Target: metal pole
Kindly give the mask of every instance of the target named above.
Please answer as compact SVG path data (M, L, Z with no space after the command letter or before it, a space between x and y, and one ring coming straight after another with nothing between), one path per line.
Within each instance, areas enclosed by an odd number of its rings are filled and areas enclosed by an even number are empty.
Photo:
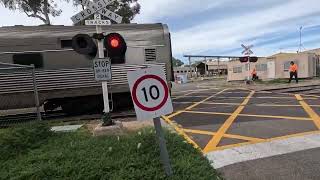
M108 95L108 87L107 82L102 82L103 99L104 105L104 117L107 118L107 121L110 117L110 111ZM98 44L97 42L98 48L98 57L100 58L104 58L104 47L103 42L102 40L98 40ZM102 33L102 27L99 25L97 25L96 28L96 32L98 33ZM99 20L101 19L101 15L99 14L95 14L94 16L95 20Z
M207 58L205 56L205 76L207 76L207 70L208 72L207 67Z
M189 66L190 74L190 78L192 78L192 74L191 71L192 73L191 69L192 71L191 66L191 57L189 57Z
M218 57L218 76L220 76L220 57Z
M165 138L162 130L160 118L158 117L153 119L154 125L156 130L156 134L158 138L159 142L160 150L160 156L162 163L164 167L165 172L167 176L171 176L173 173L169 158L169 155L167 150Z
M31 67L32 65L32 71L33 85L34 93L35 101L37 112L37 118L40 122L41 120L40 105L39 101L39 97L37 85L36 79L35 68L35 67L32 63Z

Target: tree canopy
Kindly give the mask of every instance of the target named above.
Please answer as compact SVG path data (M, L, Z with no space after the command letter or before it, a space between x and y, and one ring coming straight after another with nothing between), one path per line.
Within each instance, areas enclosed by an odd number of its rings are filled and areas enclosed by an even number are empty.
M172 58L172 62L174 67L178 67L184 65L184 63L180 60L173 57Z
M61 1L72 2L74 6L77 6L78 4L76 0L0 0L0 4L4 5L4 7L13 10L18 10L24 13L29 17L37 18L44 22L44 24L49 25L51 24L50 17L51 16L53 17L60 16L62 12L58 5ZM133 18L134 18L136 14L139 14L141 6L136 0L118 0L107 6L108 9L122 16L123 16L123 23L130 23Z

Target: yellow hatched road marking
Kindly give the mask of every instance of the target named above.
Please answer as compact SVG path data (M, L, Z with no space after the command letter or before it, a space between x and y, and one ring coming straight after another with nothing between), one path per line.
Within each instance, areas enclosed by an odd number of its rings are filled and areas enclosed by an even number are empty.
M308 114L310 116L314 123L317 127L319 130L320 128L320 116L305 102L301 95L296 94L296 96L295 94L296 98L304 109Z
M182 113L184 111L178 111L174 113L168 116L166 116L170 119L173 117L178 115Z
M297 120L308 121L312 120L311 118L303 117L299 117L283 116L275 116L269 115L271 116L267 115L260 115L244 114L240 114L239 116L251 117L255 117L268 118L284 119L293 120Z
M243 136L239 135L228 134L224 134L223 137L235 139L245 140L248 141L259 142L264 141L264 139L252 137ZM210 135L216 135L216 132L212 132L199 130L187 129L182 129L186 132L197 134Z
M176 131L183 136L186 140L187 141L195 147L193 148L199 149L197 148L202 149L196 144L198 143L196 143L184 132L182 128L179 127L174 123L167 117L166 116L162 116L162 119L172 126L173 126Z
M314 134L319 134L320 132L320 131L309 131L311 132L306 132L300 133L289 135L272 138L262 140L264 141L258 142L259 143L268 142L278 140L288 139L289 138L302 136ZM211 150L212 151L204 152L206 153L214 151L227 149L241 146L253 144L257 144L257 142L244 142L242 143L234 144L222 146L217 147Z
M189 92L189 93L182 95L177 95L177 97L173 97L172 99L178 99L194 93L205 93L201 91L214 90L218 89L216 88L209 88L211 89L207 89L193 90L187 90L183 92ZM172 96L175 96L177 94L172 94Z
M216 135L212 137L212 138L206 146L203 151L206 152L208 152L212 150L213 149L215 149L221 140L221 139L223 136L227 131L232 124L233 122L242 111L247 103L248 103L251 97L253 96L254 92L255 91L251 91L249 95L246 98L241 104L232 114L219 129L216 134Z
M214 94L215 95L209 96L210 97L204 99L204 100L198 102L194 102L194 104L189 106L188 107L184 109L184 111L189 109L191 109L196 106L215 96L225 91L226 90L228 89L225 89L219 92ZM183 111L178 111L168 116L169 119L174 117L182 113Z
M238 116L250 117L254 117L269 118L281 119L296 120L302 120L309 121L313 119L306 117L299 117L283 116L279 116L267 115L263 115L247 114L238 114ZM232 115L232 113L227 113L213 112L209 112L193 111L181 111L182 114L182 112L186 113L203 114L221 115Z
M295 105L281 104L256 104L252 106L266 107L300 107L300 105Z
M208 102L203 102L200 104L214 105L229 105L238 106L241 104L239 103L222 103ZM193 103L195 102L172 102L177 104L181 103L182 104Z
M185 110L189 110L195 107L204 102L213 97L215 97L215 96L220 94L229 89L225 89L221 91L217 93L216 93L213 95L208 97L203 100L196 103L186 108L185 109Z

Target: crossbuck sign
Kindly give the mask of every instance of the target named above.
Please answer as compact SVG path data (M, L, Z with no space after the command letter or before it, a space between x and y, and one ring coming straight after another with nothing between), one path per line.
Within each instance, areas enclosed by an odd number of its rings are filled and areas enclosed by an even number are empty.
M72 20L74 24L76 24L81 21L96 13L100 14L118 23L121 23L123 18L119 15L107 9L106 6L107 6L116 0L98 0L94 2L93 2L89 0L77 0L78 3L86 7L86 9L82 11L71 17L71 21ZM98 24L96 25L102 25L106 23L107 22L97 22ZM99 20L102 21L104 20Z
M240 45L245 49L242 51L242 54L246 55L250 55L253 54L253 51L250 49L254 46L252 45L246 46L243 44Z

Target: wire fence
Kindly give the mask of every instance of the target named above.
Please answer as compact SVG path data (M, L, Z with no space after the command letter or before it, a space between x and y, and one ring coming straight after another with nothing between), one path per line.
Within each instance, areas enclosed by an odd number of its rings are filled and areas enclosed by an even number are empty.
M20 65L14 64L0 63L0 126L6 126L7 124L18 123L22 121L26 121L41 120L41 111L39 102L39 98L37 86L37 83L34 65Z

